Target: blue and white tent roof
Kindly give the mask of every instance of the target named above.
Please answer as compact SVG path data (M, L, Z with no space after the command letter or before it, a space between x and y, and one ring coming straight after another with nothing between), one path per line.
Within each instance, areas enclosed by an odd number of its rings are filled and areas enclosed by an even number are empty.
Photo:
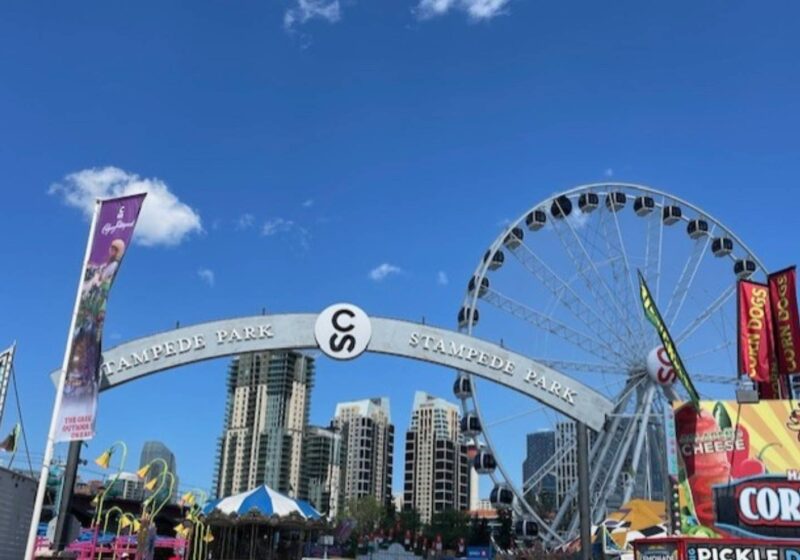
M264 485L252 490L209 503L203 508L206 515L215 509L229 515L235 513L240 516L255 511L266 516L277 516L281 517L295 514L305 519L317 520L323 516L307 502L291 498Z

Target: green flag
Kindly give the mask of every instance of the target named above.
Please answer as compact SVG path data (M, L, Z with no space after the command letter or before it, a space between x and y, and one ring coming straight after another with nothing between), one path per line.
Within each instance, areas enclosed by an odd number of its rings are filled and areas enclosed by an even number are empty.
M645 316L655 328L658 334L667 355L678 378L686 389L693 404L697 407L699 404L699 396L685 368L670 334L658 310L643 276L639 270L638 272L640 295Z

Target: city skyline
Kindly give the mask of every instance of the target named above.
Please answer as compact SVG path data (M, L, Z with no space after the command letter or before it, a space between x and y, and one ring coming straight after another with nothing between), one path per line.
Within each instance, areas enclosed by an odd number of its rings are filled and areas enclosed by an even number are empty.
M242 9L200 2L191 10L178 6L130 6L104 4L8 7L0 21L0 46L17 56L2 58L0 154L4 216L0 228L7 268L2 281L0 347L18 341L15 370L34 470L41 462L53 397L49 376L62 362L93 199L131 189L149 190L136 240L130 246L109 299L103 343L108 348L151 333L208 320L264 313L317 312L336 301L353 301L373 317L386 316L453 328L475 266L506 224L555 193L580 184L618 180L651 185L690 201L728 225L772 271L793 264L798 116L795 106L798 5L772 11L756 5L629 5L606 8L586 1L577 9L511 0L497 16L474 21L461 9L425 19L412 13L417 1L390 5L353 1L334 22L314 18L284 30L285 5L270 3ZM180 460L182 486L209 488L225 399L226 361L219 360L155 375L101 394L96 435L82 454L89 462L118 439L137 450L146 440L164 440ZM382 395L391 398L395 426L407 427L414 390L452 398L453 371L387 357L365 356L345 364L320 357L310 424L326 425L339 401ZM556 423L548 410L530 413L513 429L494 429L498 458L518 482L527 433ZM475 334L535 357L554 349L546 337L527 340L523 328L509 334L492 330L488 313ZM481 407L497 421L535 409L515 394L486 398ZM733 377L735 363L708 363L708 374ZM6 434L18 418L11 397L0 430ZM548 305L547 291L531 286L531 301ZM22 451L13 465L28 467ZM482 477L481 497L489 492Z

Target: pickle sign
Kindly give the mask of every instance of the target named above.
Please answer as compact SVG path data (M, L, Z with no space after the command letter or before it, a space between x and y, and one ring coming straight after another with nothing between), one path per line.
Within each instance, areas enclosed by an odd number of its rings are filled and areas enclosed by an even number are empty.
M365 352L372 336L372 326L369 318L363 310L353 304L339 303L330 306L320 313L316 321L314 332L316 341L321 351L326 355L337 360L350 360Z

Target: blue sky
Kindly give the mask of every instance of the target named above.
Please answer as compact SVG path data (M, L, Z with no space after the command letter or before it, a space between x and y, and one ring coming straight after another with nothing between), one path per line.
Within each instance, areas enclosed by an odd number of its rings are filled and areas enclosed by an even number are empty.
M266 0L240 3L23 3L0 8L0 164L4 205L0 233L5 265L0 287L0 344L19 341L17 369L29 440L35 455L41 455L54 392L46 376L61 360L89 222L53 185L77 185L70 175L88 169L80 188L105 187L99 170L111 165L163 191L164 213L150 217L154 243L131 249L112 293L106 330L106 345L181 324L262 311L316 311L339 299L353 301L369 312L452 326L471 270L505 221L563 188L610 178L653 185L693 201L730 225L772 269L796 262L795 240L800 82L797 3L698 2L535 2L528 0L383 1ZM225 361L158 375L101 397L99 433L86 456L94 456L114 439L126 439L137 456L143 440L161 439L176 451L183 482L207 487L222 421ZM450 396L451 372L386 358L366 357L345 366L320 360L311 420L326 424L338 400L388 394L400 434L406 429L414 388ZM517 473L524 434L506 434L507 465ZM384 263L397 268L377 282L369 273ZM2 429L14 421L13 400L9 402Z

